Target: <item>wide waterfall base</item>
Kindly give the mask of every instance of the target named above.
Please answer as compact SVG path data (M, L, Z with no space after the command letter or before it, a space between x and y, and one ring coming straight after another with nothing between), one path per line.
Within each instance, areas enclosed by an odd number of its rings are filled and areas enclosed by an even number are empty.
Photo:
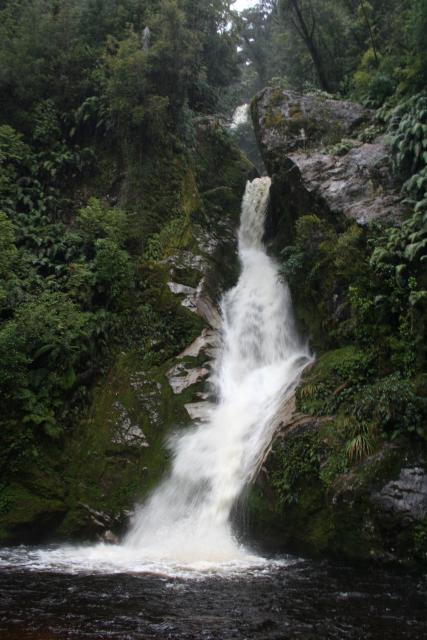
M58 546L54 545L36 548L24 546L0 549L0 570L50 572L72 574L100 574L109 575L126 573L139 574L154 574L177 578L203 579L212 576L229 576L245 574L254 576L276 568L293 564L298 561L291 556L278 559L268 559L251 553L243 547L238 548L240 552L234 557L220 560L198 560L185 562L176 560L151 558L129 546L103 544L88 546Z

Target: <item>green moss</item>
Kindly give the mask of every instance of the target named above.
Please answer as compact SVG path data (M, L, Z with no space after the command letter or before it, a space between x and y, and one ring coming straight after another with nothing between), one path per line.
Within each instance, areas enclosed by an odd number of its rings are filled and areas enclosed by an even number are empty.
M178 396L172 392L165 374L172 363L166 363L160 367L146 369L139 355L135 353L129 353L119 357L113 369L103 381L98 384L93 394L93 401L88 418L81 423L66 451L70 462L67 471L67 482L70 492L68 497L69 511L58 533L65 535L85 535L85 512L83 504L116 516L136 502L142 501L157 484L169 465L169 455L165 446L167 438L174 429L180 429L190 421L183 404L194 400L195 387ZM146 438L142 446L132 444L123 437L129 427L137 426Z
M284 130L288 129L287 121L285 119L283 114L279 111L274 112L272 111L267 113L264 119L263 124L266 128L272 128Z
M205 193L220 186L230 189L236 194L236 202L242 194L249 174L254 171L253 167L234 144L227 132L217 123L208 122L198 127L197 138L197 154L194 160L195 164L195 170L200 191ZM237 224L240 208L240 199L238 211L233 212Z
M271 91L270 96L270 101L269 103L271 107L276 107L281 105L283 101L284 94L282 89L278 87L276 87Z
M291 103L287 105L287 112L285 116L283 109L284 100L283 93L280 89L274 89L271 94L269 103L262 124L264 128L270 128L274 129L286 139L292 139L302 147L306 148L315 145L337 145L343 137L343 128L336 122L332 122L329 110L325 107L317 110L315 117L311 117L303 111L300 104ZM269 152L268 164L271 165L271 158Z
M56 476L50 475L49 469L43 468L28 468L25 475L0 488L0 542L6 543L13 539L18 542L37 541L43 534L48 526L53 530L62 519L66 511L65 494L65 486L58 485Z

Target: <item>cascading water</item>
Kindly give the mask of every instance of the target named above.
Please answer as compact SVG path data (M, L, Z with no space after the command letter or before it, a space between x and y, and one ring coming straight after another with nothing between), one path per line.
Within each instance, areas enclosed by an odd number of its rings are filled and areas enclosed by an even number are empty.
M239 254L242 270L237 286L227 293L223 300L223 351L214 376L219 400L205 420L173 441L173 463L170 475L140 511L124 543L148 557L183 562L211 561L218 562L234 560L248 553L236 543L231 528L229 513L251 476L270 439L273 420L284 395L292 391L302 370L309 360L307 349L300 343L294 327L290 297L287 286L279 279L277 265L267 256L262 240L271 179L264 177L248 183L243 200L241 226L239 233Z
M250 109L249 104L245 103L246 104L239 105L235 110L232 117L230 127L233 130L237 129L243 125L247 124L249 121L250 113Z
M248 183L243 200L239 244L241 274L237 285L226 294L222 302L223 326L223 350L214 370L212 382L216 388L218 401L206 414L205 419L184 433L176 436L171 443L173 458L171 473L137 514L132 528L121 545L101 544L87 548L66 547L35 551L23 558L21 554L13 555L15 564L41 568L110 571L133 570L182 573L183 568L225 570L258 566L265 560L254 556L238 542L233 533L230 515L233 507L258 467L271 440L277 423L278 410L293 391L302 371L310 360L308 349L300 342L294 326L290 295L287 287L279 277L277 264L267 255L262 240L271 179L264 177Z

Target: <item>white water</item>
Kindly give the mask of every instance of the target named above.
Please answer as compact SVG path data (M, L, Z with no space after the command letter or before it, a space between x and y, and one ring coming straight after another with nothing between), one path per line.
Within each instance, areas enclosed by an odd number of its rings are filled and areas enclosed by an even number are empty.
M247 484L272 436L273 420L284 395L292 391L302 370L309 360L309 354L301 344L295 331L288 288L280 281L276 264L267 256L262 240L270 183L270 178L261 178L248 183L242 206L242 216L239 234L239 254L242 270L237 286L227 293L223 301L223 352L214 379L218 393L218 402L205 421L173 441L173 462L171 474L137 515L134 525L123 544L148 558L191 563L199 562L224 563L248 557L248 551L238 544L233 534L230 519L231 510Z
M245 103L246 104L239 105L235 110L233 114L230 126L230 129L235 130L249 122L250 112L250 108L249 104Z
M265 566L266 561L253 555L237 541L233 533L230 516L233 507L251 478L272 438L277 412L283 401L294 389L302 370L310 360L307 348L301 344L294 327L290 296L287 286L280 280L276 263L267 256L262 240L270 183L270 178L261 178L248 183L243 201L239 245L241 273L237 286L226 294L222 303L223 321L223 348L221 358L217 363L213 381L217 389L218 401L205 420L172 441L173 461L171 473L137 514L132 528L121 545L100 545L83 549L67 547L32 553L30 564L37 569L49 567L64 570L142 570L181 574L189 569L224 571Z

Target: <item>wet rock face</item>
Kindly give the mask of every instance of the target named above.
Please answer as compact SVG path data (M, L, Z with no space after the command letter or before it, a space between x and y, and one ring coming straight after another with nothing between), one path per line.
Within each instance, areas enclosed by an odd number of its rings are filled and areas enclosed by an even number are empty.
M399 477L395 480L388 483L378 492L373 494L371 499L373 504L383 512L386 516L409 523L419 521L427 516L427 474L419 465L401 469Z
M410 450L386 443L375 453L359 463L350 471L336 475L331 482L326 483L322 471L328 463L327 454L321 447L325 442L322 424L326 425L331 418L293 413L290 405L290 414L283 415L283 420L249 495L248 521L251 533L266 543L271 550L283 549L304 553L324 554L385 562L414 564L427 561L425 533L427 522L427 472L423 459L413 459ZM315 455L306 454L315 451Z
M323 151L310 153L292 153L289 157L298 169L303 183L311 195L323 201L331 213L338 218L341 214L363 225L378 219L392 220L401 217L403 210L399 196L395 193L391 169L390 156L383 138L379 138L373 143L356 144L344 157L329 154Z
M128 447L148 447L149 445L145 435L138 424L133 424L128 412L126 408L118 401L113 404L116 415L116 419L114 422L114 428L111 440L113 445Z
M204 366L198 367L188 367L181 363L179 363L169 370L167 374L169 382L175 394L180 394L185 390L192 386L204 381L210 373L209 368Z
M374 113L353 102L335 100L313 95L302 96L294 92L271 88L267 88L256 97L252 106L252 113L258 140L267 169L272 178L270 222L269 236L279 240L282 245L292 243L293 224L300 215L315 213L340 226L347 218L364 225L378 219L389 223L401 218L403 209L395 187L389 151L384 136L378 136L370 142L363 142L357 137L362 128L373 123Z

